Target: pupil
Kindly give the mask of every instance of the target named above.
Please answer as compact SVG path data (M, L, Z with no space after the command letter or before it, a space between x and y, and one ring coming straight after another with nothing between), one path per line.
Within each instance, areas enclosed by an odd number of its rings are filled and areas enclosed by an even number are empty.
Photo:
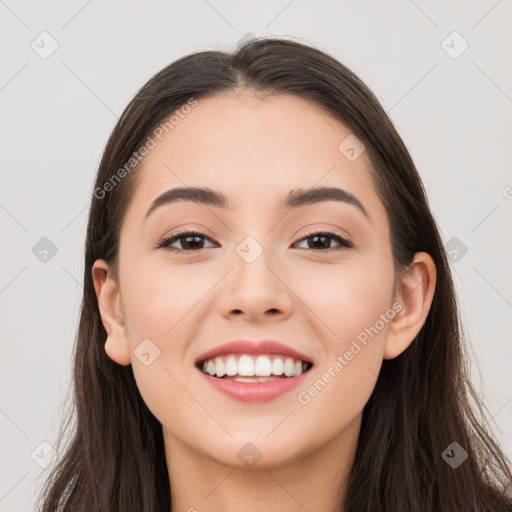
M327 245L324 247L322 248L329 248L330 243L329 245L330 240L329 237L327 237L323 235L316 235L312 237L311 236L310 240L312 239L316 241L319 239L323 239L327 241ZM307 244L311 247L308 248L312 248L317 247L319 246L315 246L314 243L312 244ZM313 247L310 246L313 245Z
M184 238L185 243L182 245L184 245L186 249L187 247L185 246L189 246L188 248L197 248L197 246L196 244L195 246L193 241L191 245L189 242L190 239L195 239L197 243L198 238L199 240L199 245L202 238L203 237L201 237L197 235L189 235Z

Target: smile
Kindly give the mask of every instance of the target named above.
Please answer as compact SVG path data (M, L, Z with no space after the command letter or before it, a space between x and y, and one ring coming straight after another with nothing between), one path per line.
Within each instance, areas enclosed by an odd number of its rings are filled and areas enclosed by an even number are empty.
M222 378L244 382L263 382L280 378L288 378L300 375L311 368L312 364L304 361L281 355L264 355L233 354L225 356L220 356L210 359L205 360L200 366L204 373L218 378Z
M306 375L312 367L312 363L277 354L260 355L238 354L229 354L202 361L197 364L198 369L209 384L222 393L237 400L247 402L256 402L267 401L278 397L292 389L303 381Z

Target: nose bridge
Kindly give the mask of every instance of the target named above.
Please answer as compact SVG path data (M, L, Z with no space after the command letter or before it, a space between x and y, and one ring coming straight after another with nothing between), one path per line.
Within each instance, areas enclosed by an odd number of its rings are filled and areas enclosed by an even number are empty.
M272 286L275 277L269 268L276 264L275 251L268 245L268 238L263 239L262 235L257 238L252 235L248 235L236 246L235 250L236 256L234 257L235 273L238 283L247 281L252 286L256 284L260 284L265 287Z
M265 236L265 240L259 240L253 235L247 235L235 248L232 263L233 269L230 279L230 285L224 291L225 295L221 301L225 315L235 310L246 314L251 317L265 314L269 309L273 312L288 312L291 302L287 288L283 281L278 277L279 271L279 264L276 257L276 251L267 245L270 238ZM264 235L259 235L260 239Z

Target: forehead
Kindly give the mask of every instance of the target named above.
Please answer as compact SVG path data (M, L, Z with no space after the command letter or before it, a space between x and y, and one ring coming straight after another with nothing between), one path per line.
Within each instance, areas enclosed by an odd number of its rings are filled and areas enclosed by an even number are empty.
M364 152L352 162L340 151L339 146L351 133L349 128L314 104L294 95L264 96L246 91L239 94L233 93L199 99L197 105L165 134L144 160L139 181L130 209L143 218L155 197L170 188L188 186L205 186L222 192L236 208L279 205L292 188L310 188L314 186L334 186L346 189L364 202L367 210L383 208L376 195L368 168L368 161Z

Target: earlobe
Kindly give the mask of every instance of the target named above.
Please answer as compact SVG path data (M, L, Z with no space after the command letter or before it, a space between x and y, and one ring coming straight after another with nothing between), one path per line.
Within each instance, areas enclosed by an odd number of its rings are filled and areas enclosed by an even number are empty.
M107 333L107 339L105 343L105 352L110 358L119 364L125 366L131 364L131 356L127 332L125 327L124 314L120 298L118 285L109 275L109 268L107 263L103 260L97 260L92 267L92 273L94 285L98 302L99 311L103 325Z
M114 335L109 335L104 345L106 354L114 361L123 366L131 365L131 358L129 348L124 338L115 337Z
M392 321L387 333L383 356L384 359L393 359L407 349L423 326L430 310L434 294L436 281L436 266L430 255L424 252L415 253L412 263L398 284L396 301L403 305L400 312Z

